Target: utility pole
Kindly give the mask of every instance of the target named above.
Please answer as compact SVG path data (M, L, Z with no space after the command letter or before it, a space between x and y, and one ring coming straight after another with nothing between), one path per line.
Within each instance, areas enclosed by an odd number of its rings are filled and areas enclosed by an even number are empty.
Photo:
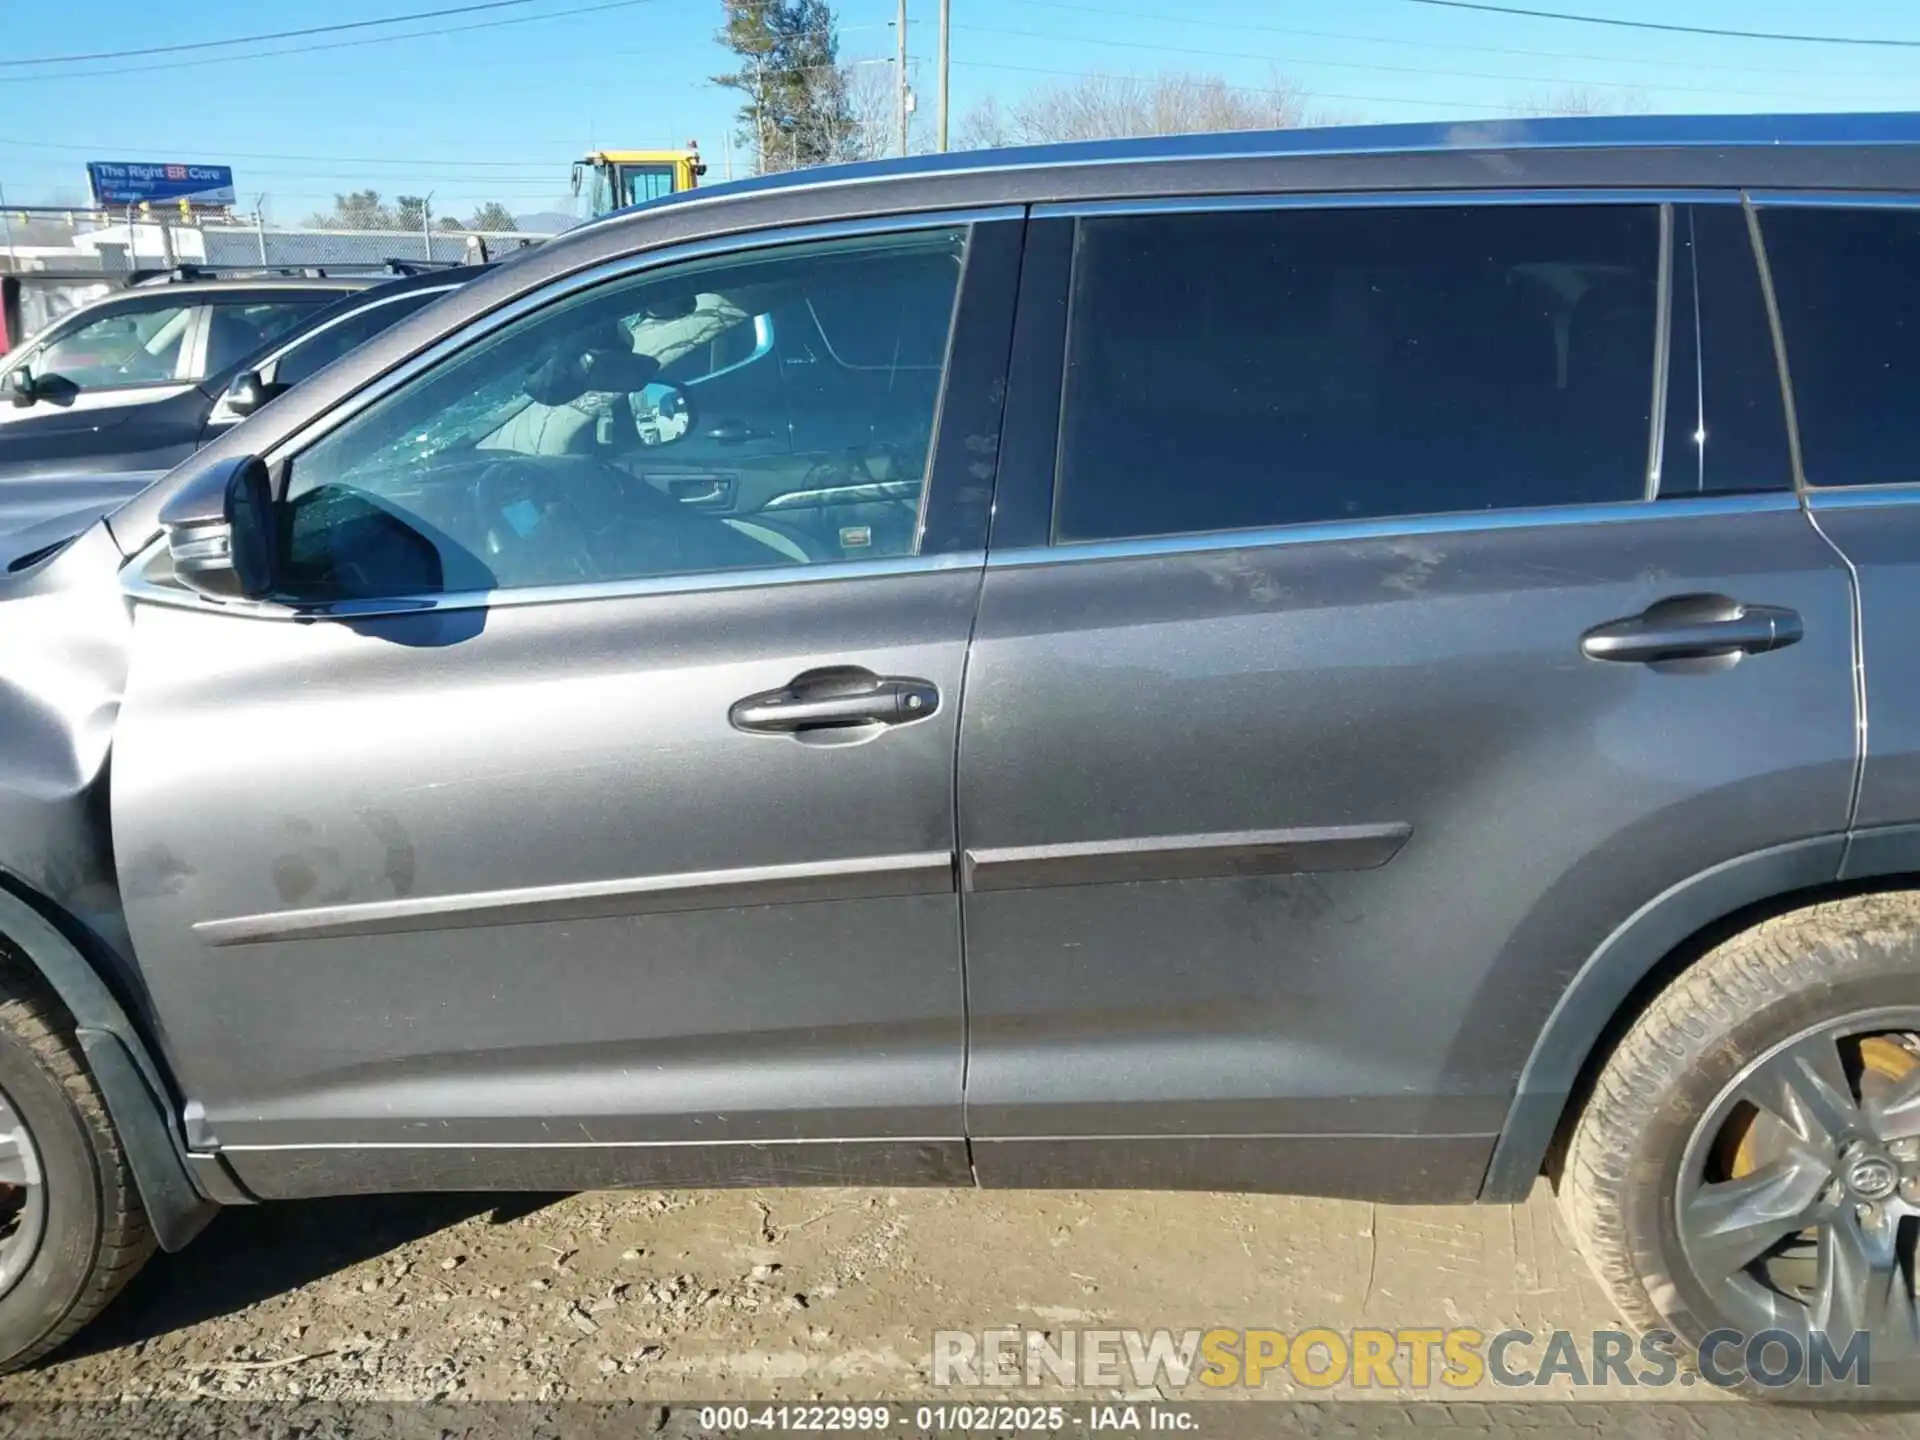
M908 138L909 119L907 65L907 0L897 0L897 50L896 101L899 155L904 158L908 153Z
M939 0L938 21L938 63L937 138L938 150L943 153L948 151L949 145L950 0Z
M430 224L431 220L431 202L434 192L429 191L424 199L422 209L422 230L425 259L429 261L433 259Z
M254 210L254 218L258 252L260 264L264 267L268 264L268 250L264 220L264 204L267 196L265 191L257 195Z

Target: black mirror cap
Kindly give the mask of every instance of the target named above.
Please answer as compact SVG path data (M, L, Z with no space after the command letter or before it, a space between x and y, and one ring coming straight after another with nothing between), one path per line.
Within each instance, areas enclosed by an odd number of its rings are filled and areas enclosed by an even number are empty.
M278 588L278 548L271 480L265 463L258 456L249 455L211 462L170 497L159 515L176 577L187 587L216 598L265 598Z

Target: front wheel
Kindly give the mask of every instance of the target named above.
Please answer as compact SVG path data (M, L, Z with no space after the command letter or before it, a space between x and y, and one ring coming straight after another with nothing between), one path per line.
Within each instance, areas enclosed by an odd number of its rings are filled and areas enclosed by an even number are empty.
M1676 980L1633 1025L1606 1063L1570 1143L1561 1197L1579 1244L1625 1316L1645 1328L1673 1330L1707 1379L1754 1394L1802 1397L1824 1383L1826 1399L1858 1399L1863 1378L1877 1395L1912 1392L1920 1378L1920 1301L1915 1300L1916 1239L1920 1237L1920 896L1902 893L1833 901L1776 918L1723 944Z
M39 977L0 944L0 1370L17 1369L55 1350L93 1318L152 1253L154 1240L104 1102L84 1065L71 1020Z

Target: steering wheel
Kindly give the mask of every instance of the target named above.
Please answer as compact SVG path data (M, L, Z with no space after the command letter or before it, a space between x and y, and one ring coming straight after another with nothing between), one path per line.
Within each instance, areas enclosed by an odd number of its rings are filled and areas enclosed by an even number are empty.
M522 456L513 455L486 463L476 477L474 488L477 530L484 538L484 561L496 567L497 578L502 584L525 583L546 584L598 580L602 573L594 552L595 526L579 507L568 483L559 483L541 465ZM515 580L514 571L530 572L527 580Z

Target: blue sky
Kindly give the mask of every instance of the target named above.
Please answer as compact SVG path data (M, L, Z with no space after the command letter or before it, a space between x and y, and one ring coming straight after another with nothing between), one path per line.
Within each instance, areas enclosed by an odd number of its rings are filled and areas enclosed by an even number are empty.
M562 207L569 163L590 145L645 147L699 139L719 179L738 96L707 82L729 59L715 42L720 0L533 0L527 5L404 26L251 47L276 54L202 52L51 66L0 65L0 183L9 204L77 203L84 195L83 161L94 159L231 163L244 206L264 192L270 217L293 222L349 187L434 194L434 212L464 214L481 200L500 199L518 212ZM1437 8L1401 0L952 0L955 117L989 93L1007 99L1075 73L1147 76L1167 68L1214 73L1237 85L1262 86L1276 73L1309 91L1321 113L1346 122L1496 115L1545 93L1581 86L1658 112L1920 109L1920 51L1696 37ZM148 0L1 1L0 61L189 42L437 8L454 0L216 0L157 5ZM1544 8L1672 23L1920 41L1920 2L1875 0L1532 0ZM895 0L838 0L844 59L891 57ZM935 0L910 0L909 47L926 117L932 116ZM484 27L421 38L363 43L376 36L484 22Z

